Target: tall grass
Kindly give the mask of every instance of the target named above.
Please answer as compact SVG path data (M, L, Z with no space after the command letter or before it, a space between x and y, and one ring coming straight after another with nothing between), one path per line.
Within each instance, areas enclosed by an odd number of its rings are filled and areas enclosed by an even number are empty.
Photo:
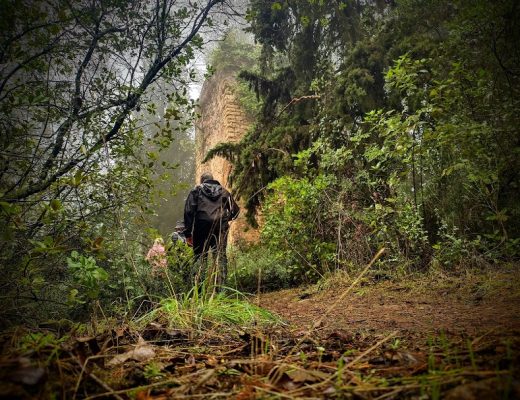
M224 288L225 292L217 292L213 290L208 290L205 284L193 287L188 293L179 296L163 299L156 308L139 319L139 323L148 323L152 321L157 321L171 328L184 329L203 330L227 326L237 326L244 327L274 324L279 322L278 318L269 312L249 302L243 294L231 288Z

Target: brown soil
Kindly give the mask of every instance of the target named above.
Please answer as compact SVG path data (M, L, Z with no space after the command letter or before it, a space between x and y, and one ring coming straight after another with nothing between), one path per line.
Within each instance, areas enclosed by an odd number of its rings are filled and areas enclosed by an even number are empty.
M475 337L481 335L504 336L520 336L520 274L516 271L452 277L443 276L440 280L420 278L397 282L388 281L376 282L366 279L358 286L351 289L348 295L341 299L342 294L348 289L348 282L328 282L327 288L320 290L313 288L301 289L291 289L262 294L259 300L260 305L276 313L297 328L305 329L319 323L319 329L379 332L397 331L426 337L443 332L448 335L465 335ZM338 302L329 313L325 314L334 302Z

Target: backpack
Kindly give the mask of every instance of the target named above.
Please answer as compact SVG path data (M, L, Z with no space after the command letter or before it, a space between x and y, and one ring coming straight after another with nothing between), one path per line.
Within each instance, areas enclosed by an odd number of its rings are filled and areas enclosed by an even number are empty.
M203 221L210 222L213 224L221 224L227 226L227 222L231 219L231 213L229 200L222 190L218 192L214 192L210 194L201 187L199 187L198 194L197 210L196 219Z

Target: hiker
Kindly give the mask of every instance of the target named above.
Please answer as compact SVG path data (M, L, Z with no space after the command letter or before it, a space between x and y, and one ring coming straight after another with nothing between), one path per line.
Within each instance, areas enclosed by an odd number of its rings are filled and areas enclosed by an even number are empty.
M187 243L187 241L186 237L184 233L185 227L184 221L177 221L174 231L171 235L172 243L173 244L180 242L183 243Z
M212 174L206 172L202 174L199 185L190 191L185 203L184 216L185 228L184 232L188 244L192 243L196 261L202 261L200 274L202 281L206 272L204 264L209 252L216 253L217 269L216 283L222 284L225 280L227 273L227 260L226 251L229 222L237 217L239 213L239 208L232 196L218 181L214 180Z

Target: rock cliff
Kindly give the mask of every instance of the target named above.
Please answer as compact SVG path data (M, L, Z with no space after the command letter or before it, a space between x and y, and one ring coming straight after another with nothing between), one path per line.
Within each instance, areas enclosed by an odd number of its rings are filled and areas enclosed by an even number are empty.
M200 116L195 125L196 150L195 165L195 176L198 181L201 174L206 171L211 172L218 181L232 192L229 181L232 166L230 162L221 157L216 157L206 163L202 162L208 151L216 145L223 142L237 142L242 138L251 125L251 121L247 116L236 97L234 86L236 81L233 72L222 71L217 73L205 81L199 98ZM236 244L242 241L250 243L258 240L258 232L250 227L246 222L245 215L241 202L239 201L242 211L238 219L231 224L229 239L230 243Z

